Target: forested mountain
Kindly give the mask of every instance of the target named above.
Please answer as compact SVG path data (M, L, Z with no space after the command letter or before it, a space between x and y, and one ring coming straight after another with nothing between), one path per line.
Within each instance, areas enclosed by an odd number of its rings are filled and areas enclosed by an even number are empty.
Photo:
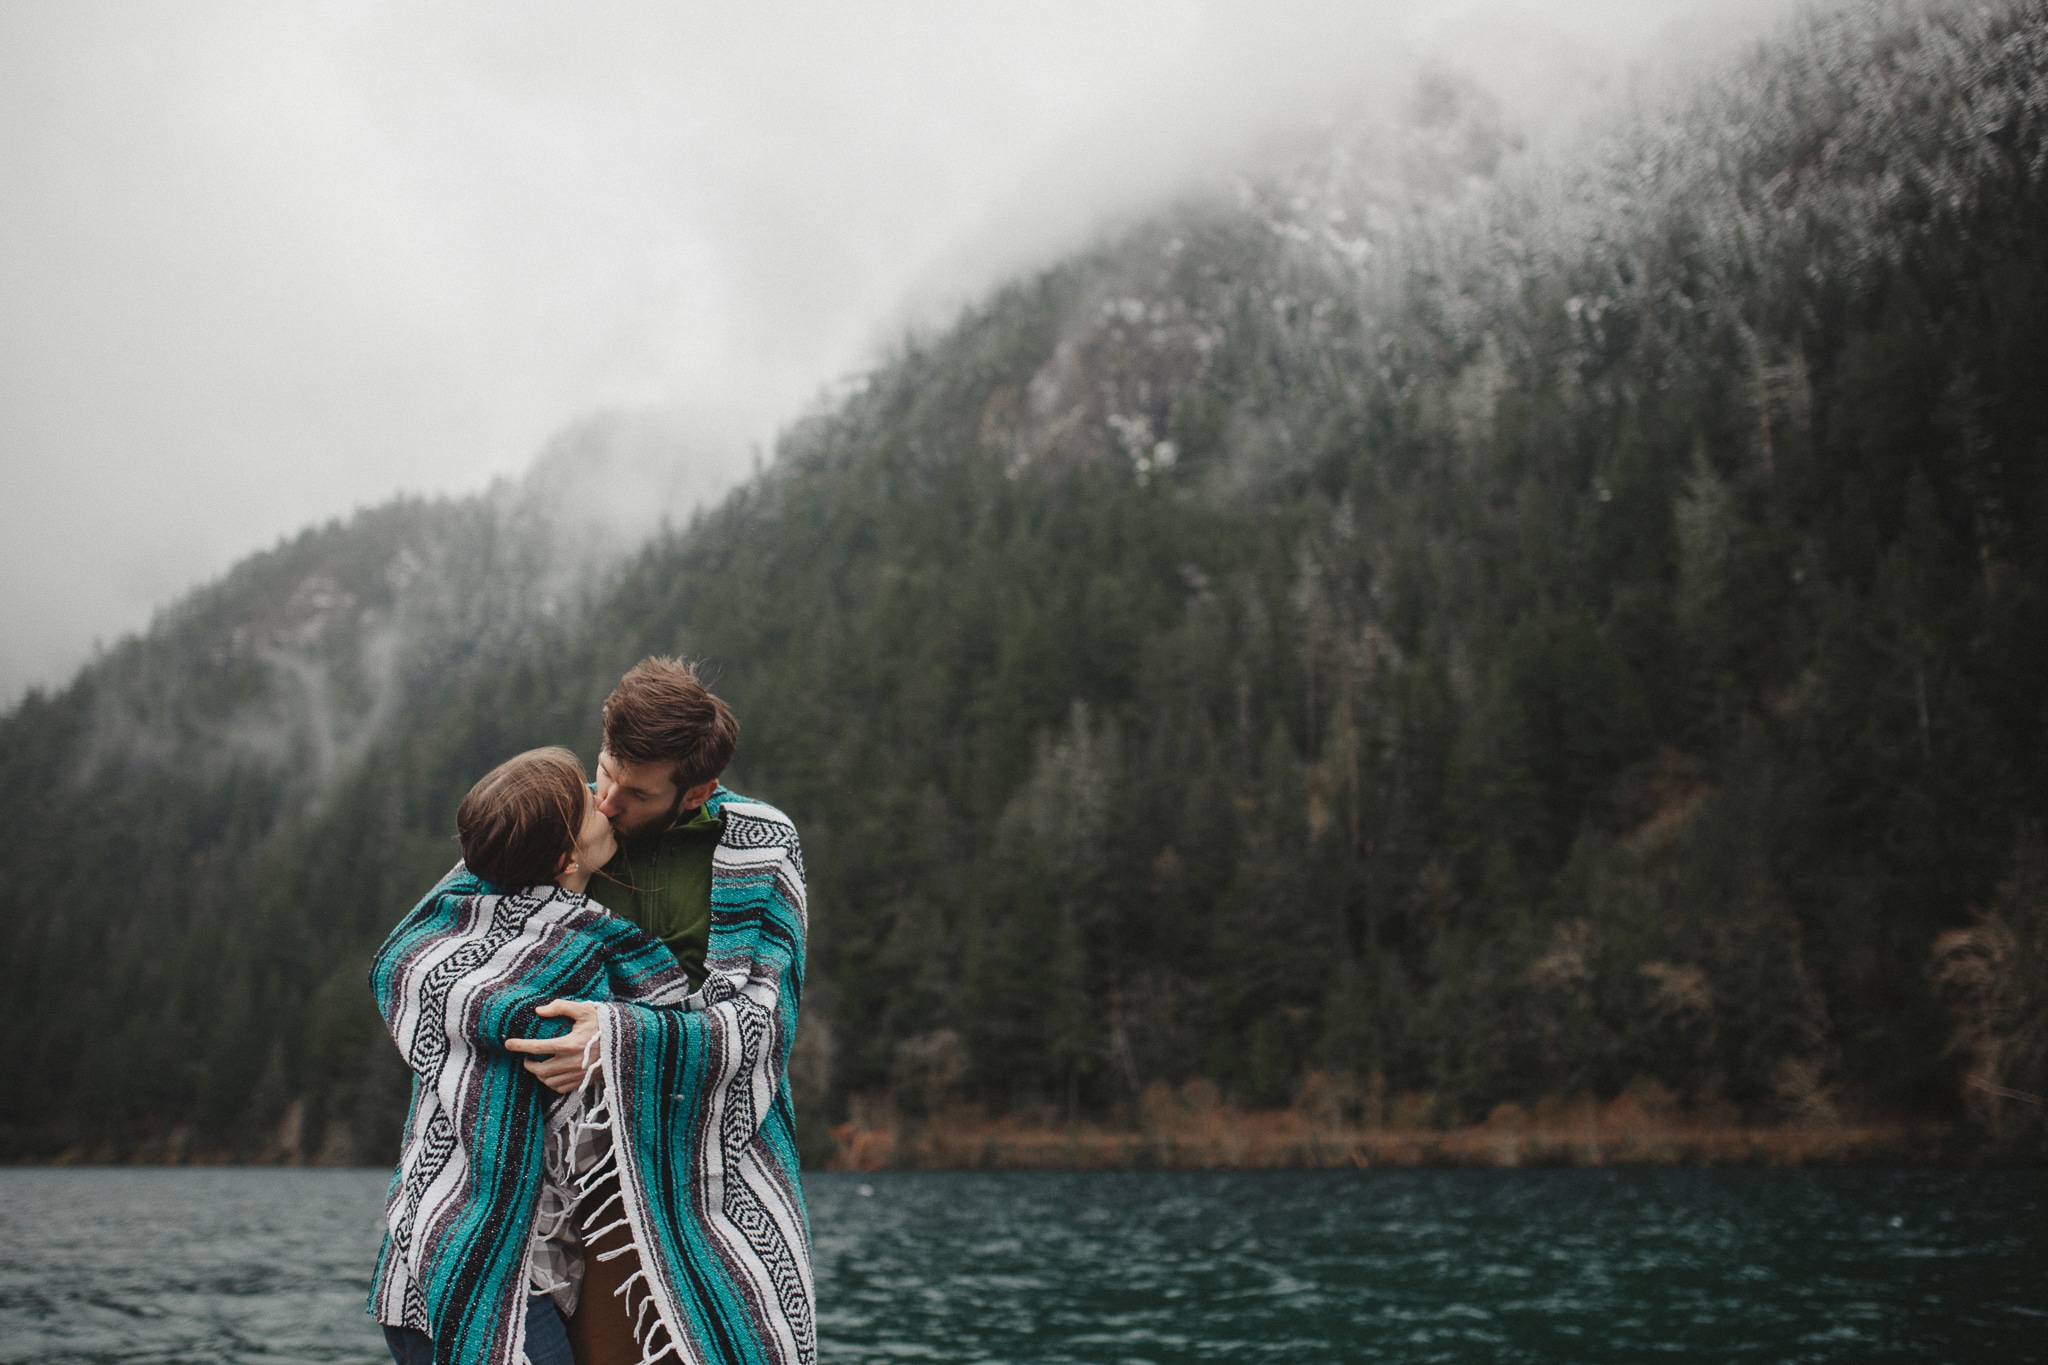
M1870 6L1805 22L1677 99L1615 117L1592 151L1528 154L1479 93L1444 75L1422 82L1401 119L1296 142L1266 170L991 297L947 332L907 345L846 401L795 426L757 479L556 611L517 603L501 569L521 553L464 505L387 507L259 557L0 726L0 802L24 850L4 891L0 973L24 1036L0 1125L14 1155L245 1150L367 1160L394 1146L404 1088L361 985L368 951L450 858L453 803L491 762L537 742L595 749L597 704L625 664L650 651L700 657L744 723L732 784L787 808L806 836L814 933L800 1062L810 1123L883 1091L912 1111L964 1100L1019 1114L1108 1116L1156 1081L1206 1077L1245 1105L1282 1104L1316 1070L1362 1107L1407 1092L1438 1122L1652 1079L1690 1104L1758 1118L1967 1113L1992 1141L2038 1152L2047 988L2048 644L2048 2L1991 8ZM466 622L376 674L379 625L429 598ZM344 722L278 742L248 719L291 678Z
M0 895L0 989L35 1038L33 1070L0 1105L0 1156L90 1148L101 1155L254 1149L271 1144L294 1099L303 1095L308 1039L360 1038L361 970L338 968L381 938L384 912L359 925L334 916L350 869L397 877L389 894L406 899L415 866L449 862L441 812L410 822L371 801L392 738L453 679L489 666L612 581L643 536L727 483L716 471L728 456L679 433L668 415L593 418L559 435L525 478L461 500L403 500L298 534L164 612L144 637L121 642L54 697L33 693L0 723L0 808L34 846ZM381 1104L405 1103L380 1052L335 1063L345 1088L375 1074ZM339 1032L310 1009L352 1021ZM393 842L368 853L388 827Z

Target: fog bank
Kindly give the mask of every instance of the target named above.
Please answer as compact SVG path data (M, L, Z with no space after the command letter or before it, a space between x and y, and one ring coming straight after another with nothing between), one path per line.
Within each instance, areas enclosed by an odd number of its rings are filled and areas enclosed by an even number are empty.
M1597 99L1753 29L1782 7L1764 0L1708 6L1674 0L1513 6L1144 0L1111 8L1058 0L980 10L929 2L724 8L618 3L567 9L534 1L425 7L361 0L323 5L36 3L0 10L0 456L0 704L69 675L98 639L142 628L153 609L283 533L404 492L465 492L519 471L579 415L615 408L666 414L708 497L740 475L782 422L905 327L937 321L1000 278L1083 242L1105 222L1156 202L1216 157L1241 154L1261 130L1380 97L1432 64L1485 81L1531 137L1559 136Z

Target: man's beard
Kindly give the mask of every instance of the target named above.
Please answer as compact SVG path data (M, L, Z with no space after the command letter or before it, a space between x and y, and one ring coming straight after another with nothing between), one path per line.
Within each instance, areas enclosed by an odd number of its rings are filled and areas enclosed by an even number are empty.
M632 827L621 827L614 823L614 836L621 841L633 841L665 832L677 821L683 808L684 792L679 789L667 811Z

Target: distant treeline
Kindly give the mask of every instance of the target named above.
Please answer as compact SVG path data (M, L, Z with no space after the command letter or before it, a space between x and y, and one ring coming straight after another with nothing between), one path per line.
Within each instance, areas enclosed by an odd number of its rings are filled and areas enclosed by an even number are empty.
M1343 1095L1423 1097L1405 1122L1481 1120L1496 1106L1644 1087L1743 1118L1965 1117L1997 1151L2039 1155L2048 1066L2048 344L2048 3L1988 12L1881 7L1803 25L1682 103L1614 130L1600 155L1534 165L1475 92L1438 80L1400 125L1309 148L1240 202L1193 204L991 299L943 336L908 345L853 398L791 430L766 473L569 610L510 599L372 687L361 622L398 621L420 563L490 583L508 550L460 506L397 505L283 547L0 725L0 820L24 850L0 892L0 976L25 1048L0 1104L6 1154L382 1156L393 1147L406 1091L361 983L369 950L453 855L451 809L473 777L516 748L565 740L594 755L597 706L622 667L649 651L700 657L744 723L733 785L787 808L806 837L814 935L796 1076L813 1146L858 1093L915 1115L967 1101L1037 1121L1136 1114L1147 1091L1204 1077L1240 1106L1284 1106L1313 1072ZM314 693L329 699L279 752L228 742L241 718Z

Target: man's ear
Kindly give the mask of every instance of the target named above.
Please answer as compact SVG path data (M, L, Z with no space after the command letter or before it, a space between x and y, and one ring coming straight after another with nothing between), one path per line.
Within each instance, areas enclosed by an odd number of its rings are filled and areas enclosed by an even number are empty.
M695 809L701 806L718 787L718 779L713 778L683 793L682 804L685 809Z

